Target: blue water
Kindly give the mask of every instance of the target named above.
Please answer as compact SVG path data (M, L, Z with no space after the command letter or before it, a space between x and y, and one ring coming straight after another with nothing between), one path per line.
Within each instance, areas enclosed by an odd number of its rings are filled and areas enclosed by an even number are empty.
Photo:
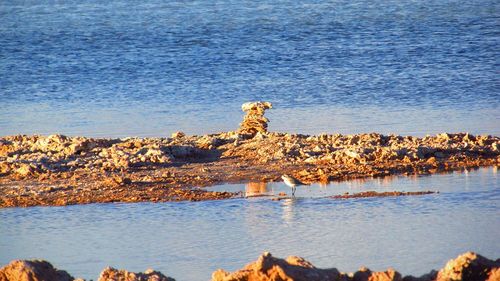
M16 258L44 258L75 276L95 279L103 268L109 265L141 272L150 266L182 281L196 281L209 280L212 272L219 268L233 271L254 260L264 251L270 251L276 256L300 255L319 267L335 267L345 272L356 271L362 264L376 270L384 270L390 266L405 274L419 275L444 266L447 261L466 251L473 250L491 259L500 258L500 183L496 166L467 172L418 177L398 177L360 181L351 181L323 186L316 185L298 188L295 200L274 201L267 197L199 202L120 204L98 204L63 207L45 207L0 209L0 266ZM365 190L387 191L391 190L408 191L435 190L440 194L417 196L339 200L317 197L348 192L359 192ZM243 184L219 186L214 189L245 190ZM286 186L275 183L269 185L269 190L286 191Z
M330 132L351 133L374 131L385 133L414 134L466 131L499 135L500 131L500 81L499 76L500 2L493 0L463 1L386 1L83 1L12 1L0 1L0 135L28 133L104 136L164 136L178 130L199 134L235 129L241 119L240 104L250 100L265 100L273 102L276 108L269 113L271 130L310 133Z

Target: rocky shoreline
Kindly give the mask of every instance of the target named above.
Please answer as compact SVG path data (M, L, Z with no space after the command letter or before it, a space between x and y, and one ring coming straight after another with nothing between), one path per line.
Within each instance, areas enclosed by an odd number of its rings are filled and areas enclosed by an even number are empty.
M216 184L250 181L279 181L282 174L290 174L305 183L337 181L356 178L375 177L402 174L427 174L489 166L498 166L500 162L500 138L496 136L461 133L452 134L446 133L423 137L384 135L376 133L350 135L324 134L313 136L266 131L269 120L262 115L273 106L266 102L245 103L242 108L247 114L239 128L235 131L199 136L188 136L179 131L166 138L145 138L103 139L57 135L45 136L31 135L4 136L0 138L0 207L20 207L43 205L63 205L110 202L155 202L189 200L195 201L233 198L236 194L229 192L213 192L200 188Z
M291 256L285 259L277 258L266 252L255 261L232 273L220 269L212 273L211 281L333 281L448 281L467 280L474 281L500 281L500 259L494 261L472 252L467 252L447 262L441 270L431 270L428 274L418 277L409 275L403 277L401 273L391 268L381 272L376 272L364 267L353 273L344 273L335 268L323 269L317 268L309 262L301 257ZM0 281L84 281L84 279L76 279L65 271L54 268L49 262L41 260L15 260L0 269ZM114 281L118 280L133 281L176 281L172 277L168 277L160 272L149 269L144 272L135 273L124 270L119 270L108 266L102 271L97 280L102 281Z

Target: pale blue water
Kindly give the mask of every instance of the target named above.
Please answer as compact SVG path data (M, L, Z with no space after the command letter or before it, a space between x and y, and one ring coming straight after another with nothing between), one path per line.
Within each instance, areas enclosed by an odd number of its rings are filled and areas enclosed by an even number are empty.
M374 131L385 133L418 134L465 131L498 135L500 131L500 81L499 76L500 2L493 0L465 1L409 1L156 1L12 1L0 1L0 135L28 133L104 136L164 136L178 130L198 134L235 129L241 119L240 104L250 100L265 100L273 102L277 108L269 113L271 130L311 133L330 132L352 133Z
M15 258L43 258L76 276L95 279L103 268L109 265L141 272L150 266L182 281L209 280L212 272L218 268L235 270L254 260L265 250L277 256L299 255L305 257L319 267L336 267L344 271L355 271L363 264L378 271L391 266L406 274L422 274L434 269L443 267L446 261L466 251L472 250L492 259L500 258L500 205L500 187L497 168L484 168L476 171L409 178L405 177L338 183L322 187L315 185L297 190L297 200L272 201L268 197L201 202L121 204L99 204L63 207L45 207L0 209L0 264L5 264ZM364 190L402 190L406 191L435 190L440 194L420 196L335 200L317 197L346 192L358 192ZM215 187L227 190L244 190L244 184ZM268 190L288 191L282 184L272 183Z

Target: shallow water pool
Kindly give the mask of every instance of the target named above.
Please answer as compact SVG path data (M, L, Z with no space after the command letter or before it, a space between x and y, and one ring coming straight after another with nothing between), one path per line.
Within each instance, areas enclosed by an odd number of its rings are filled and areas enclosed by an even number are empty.
M11 208L0 210L0 264L5 264L14 259L43 258L75 276L95 279L103 268L109 265L134 271L141 271L151 267L179 280L208 280L212 272L218 268L234 270L255 259L265 250L276 256L300 255L319 267L336 267L343 271L353 271L364 265L376 270L381 270L391 266L405 274L423 274L434 268L441 268L447 260L471 249L489 258L500 258L500 190L497 167L469 171L420 177L395 177L363 181L349 181L322 186L314 185L298 189L295 199L273 201L269 197L199 202L120 204L97 204L62 207ZM439 194L416 196L338 200L319 197L347 192L356 192L365 190L392 191L438 190ZM267 185L267 192L289 192L281 182ZM245 190L245 184L216 187L225 190Z

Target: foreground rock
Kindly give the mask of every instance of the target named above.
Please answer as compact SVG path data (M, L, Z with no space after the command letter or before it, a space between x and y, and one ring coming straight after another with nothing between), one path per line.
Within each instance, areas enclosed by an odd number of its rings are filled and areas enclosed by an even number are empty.
M15 260L6 266L0 269L0 281L71 281L75 279L65 271L54 268L49 262L41 260L33 260L29 261L23 260Z
M324 134L313 136L270 132L266 131L268 121L262 114L273 105L266 102L245 103L242 108L247 113L240 128L235 131L199 136L190 136L177 132L166 138L144 138L100 139L59 135L43 136L29 136L23 135L0 137L0 207L47 205L64 205L103 202L124 202L198 200L228 199L236 195L229 192L211 192L198 188L219 183L250 181L278 181L282 174L289 174L306 183L369 177L379 177L396 174L417 175L459 170L473 169L483 166L500 165L500 138L496 136L446 133L421 138L409 136L385 135L375 133L354 135Z
M317 269L309 262L299 257L289 257L285 260L273 257L271 254L266 252L258 258L258 260L249 264L242 269L233 273L229 273L223 270L218 270L212 274L212 281L241 281L276 280L287 280L330 281L339 280L340 274L337 269Z
M155 271L151 269L146 270L144 273L137 273L129 272L125 270L118 270L111 267L107 267L100 275L98 281L119 281L117 280L124 281L175 281L175 279L168 277L164 275L160 272Z
M85 281L82 279L75 279L65 271L54 268L49 262L41 260L15 260L8 265L0 269L0 281L81 281ZM125 270L119 270L109 267L103 270L98 279L98 281L175 281L175 279L166 276L159 272L149 269L142 273L129 272Z
M271 254L266 252L258 258L258 260L247 265L242 269L232 273L219 269L212 274L212 281L280 281L284 280L297 281L331 281L431 281L452 281L456 280L473 281L496 281L500 280L500 260L493 261L471 252L467 252L448 262L445 267L438 272L433 270L428 274L418 277L408 276L404 277L398 272L393 269L381 272L374 272L364 267L354 273L342 273L338 270L334 268L328 269L319 269L315 267L309 262L299 257L289 257L285 260L273 257Z
M448 262L443 269L440 270L437 275L436 280L477 280L500 281L500 259L493 261L472 252L467 252Z
M500 259L493 261L472 252L467 252L448 262L443 269L437 271L433 270L429 273L419 277L407 276L403 277L400 273L391 268L381 272L374 272L364 267L353 273L343 273L335 268L325 269L316 268L309 262L302 258L293 256L283 259L273 257L270 253L266 252L255 261L247 265L242 269L232 273L219 269L212 274L212 281L453 281L457 280L474 281L500 281ZM55 269L48 261L37 260L27 261L16 260L0 269L0 281L70 281L75 280L85 281L81 279L75 279L64 271ZM175 281L175 279L166 276L159 272L149 269L142 273L135 273L108 267L99 276L98 281Z

